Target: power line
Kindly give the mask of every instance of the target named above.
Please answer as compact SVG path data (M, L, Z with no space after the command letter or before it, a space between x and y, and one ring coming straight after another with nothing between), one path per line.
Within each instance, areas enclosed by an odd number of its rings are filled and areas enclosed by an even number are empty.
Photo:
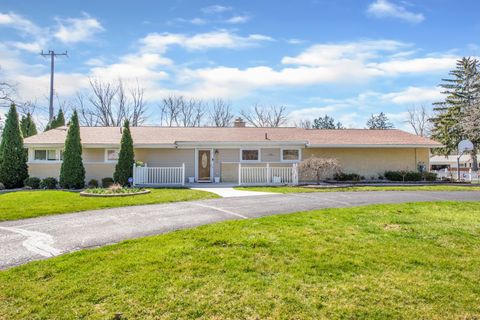
M67 51L63 53L55 53L55 51L51 50L48 51L48 53L44 53L43 49L40 55L45 56L50 56L51 64L50 86L49 109L49 121L53 121L52 120L54 116L53 100L54 92L54 81L55 61L55 57L58 56L68 56Z

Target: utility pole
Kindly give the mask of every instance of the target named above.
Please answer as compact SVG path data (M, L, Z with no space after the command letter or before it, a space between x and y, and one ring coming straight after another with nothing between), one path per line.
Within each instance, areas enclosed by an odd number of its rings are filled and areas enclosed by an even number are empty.
M48 51L48 53L44 53L43 49L40 55L45 56L50 56L51 64L50 86L49 107L49 122L51 122L54 116L53 100L54 92L54 79L55 57L58 56L67 56L67 50L63 53L55 53L55 51L51 50Z

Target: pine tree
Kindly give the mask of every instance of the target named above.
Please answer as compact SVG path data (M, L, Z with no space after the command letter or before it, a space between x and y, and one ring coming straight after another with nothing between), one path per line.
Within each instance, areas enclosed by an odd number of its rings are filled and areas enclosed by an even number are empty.
M442 143L445 147L435 150L436 153L447 155L457 151L457 147L459 142L464 139L469 139L474 143L475 149L471 154L473 162L472 169L476 171L478 167L476 155L480 140L475 130L471 130L470 121L472 121L471 116L475 117L475 112L472 116L471 112L474 111L480 100L480 88L479 61L473 58L465 57L457 61L456 68L448 73L452 78L442 79L440 86L444 89L442 93L446 95L445 100L434 104L436 115L432 120L433 125L432 134L432 138Z
M74 111L68 130L63 157L63 161L61 166L60 179L59 183L62 188L69 189L82 189L85 185L85 170L82 159L82 149L78 116L77 112Z
M46 131L57 128L63 126L65 126L65 119L64 114L62 109L59 109L57 116L54 116L52 120L48 123L45 129L45 131Z
M20 127L18 115L15 105L12 104L7 115L1 142L0 145L0 182L2 182L6 188L15 188L22 187L24 181L28 176L27 156L23 144L23 139Z
M22 116L22 118L20 124L22 133L24 138L26 138L37 134L37 129L33 119L30 113L27 113L27 116Z
M372 114L370 118L367 122L366 125L368 129L381 129L379 130L393 129L394 127L393 123L391 123L386 115L382 112L381 111L378 115L374 115Z
M312 128L319 129L343 129L343 125L339 122L338 121L335 125L335 120L334 118L327 115L323 116L325 117L320 117L313 120L313 123Z
M119 155L119 159L115 169L114 177L114 181L122 185L128 185L128 179L133 176L134 152L132 139L128 120L126 120L124 125L121 142L121 147Z

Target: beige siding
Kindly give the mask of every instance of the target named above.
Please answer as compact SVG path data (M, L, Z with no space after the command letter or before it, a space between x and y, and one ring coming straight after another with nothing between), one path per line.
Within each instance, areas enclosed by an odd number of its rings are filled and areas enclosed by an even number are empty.
M217 149L218 153L215 155L214 168L214 176L223 178L223 171L226 167L227 172L228 171L232 170L233 165L229 165L223 164L222 166L222 163L227 162L238 162L239 160L239 149Z
M153 167L178 167L185 163L186 170L185 175L186 178L195 176L195 149L158 149L140 148L135 150L135 160L140 161L147 163L148 166Z
M82 157L84 162L104 162L105 154L105 149L101 148L84 148L82 151Z
M96 179L100 182L102 178L109 177L113 177L115 165L114 163L85 163L84 165L86 173L85 181L87 182L92 179ZM61 163L29 163L29 175L32 177L37 177L42 179L48 177L53 177L59 179L60 173Z
M354 148L342 149L338 148L311 148L303 150L303 160L312 156L334 158L338 159L344 172L349 173L356 173L365 176L367 179L371 177L378 177L378 175L383 175L385 171L392 170L417 170L417 165L422 162L428 167L429 157L429 150L425 148Z

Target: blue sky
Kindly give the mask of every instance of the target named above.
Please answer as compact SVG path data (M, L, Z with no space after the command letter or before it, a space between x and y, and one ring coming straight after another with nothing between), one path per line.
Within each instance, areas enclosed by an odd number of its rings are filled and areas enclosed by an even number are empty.
M109 80L121 77L126 81L138 81L145 88L150 107L150 124L158 124L158 104L162 97L172 93L207 99L221 97L229 100L237 111L255 104L287 106L290 123L329 114L349 127L363 127L370 114L385 111L399 128L407 128L404 122L406 108L422 104L428 105L441 98L437 85L454 65L457 58L466 55L478 55L480 26L478 1L430 0L415 1L385 0L235 1L18 1L3 0L0 4L0 78L16 83L20 100L36 100L39 105L47 105L49 64L37 53L41 50L69 51L69 58L58 58L56 92L61 100L72 101L76 92L88 89L89 76Z

